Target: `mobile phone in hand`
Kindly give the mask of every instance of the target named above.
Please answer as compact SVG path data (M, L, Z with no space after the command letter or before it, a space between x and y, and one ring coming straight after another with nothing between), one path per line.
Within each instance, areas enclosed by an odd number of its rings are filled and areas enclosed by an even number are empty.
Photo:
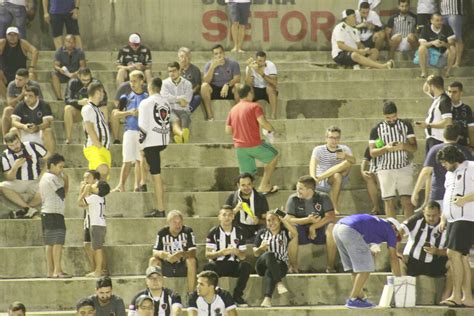
M278 208L276 209L275 210L275 214L279 216L280 217L285 217L286 215L286 213Z

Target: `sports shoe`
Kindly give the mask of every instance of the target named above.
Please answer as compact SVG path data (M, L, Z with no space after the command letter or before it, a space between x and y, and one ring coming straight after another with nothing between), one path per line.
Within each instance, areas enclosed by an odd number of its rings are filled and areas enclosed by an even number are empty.
M288 293L288 289L286 288L282 282L278 282L276 285L277 292L280 296L281 295Z
M183 137L179 135L174 135L173 138L175 143L178 144L182 144L183 142Z
M10 211L9 214L9 218L12 219L21 219L25 217L26 211L24 209L20 209L15 211Z
M165 211L161 211L156 209L157 210L153 210L144 216L147 218L156 217L165 217L166 215L165 216Z
M355 308L353 309L362 308L371 308L375 307L375 305L369 301L358 298L354 299L355 300L349 299L347 300L345 306L349 308Z
M244 300L242 296L235 296L234 294L234 300L238 307L247 307L249 306L247 302Z
M28 209L25 215L23 216L26 218L32 218L37 214L39 213L37 209L33 208L28 208Z
M117 139L113 141L113 144L121 144L121 141Z
M183 143L188 143L189 141L190 132L189 128L184 128L182 132L182 139Z

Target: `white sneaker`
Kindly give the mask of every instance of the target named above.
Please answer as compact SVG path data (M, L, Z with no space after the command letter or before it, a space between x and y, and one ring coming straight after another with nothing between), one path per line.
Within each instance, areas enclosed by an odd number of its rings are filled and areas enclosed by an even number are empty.
M278 294L281 295L285 294L289 291L288 290L283 284L284 283L279 282L276 286Z
M262 307L266 307L267 308L272 307L271 300L269 297L265 297L260 306Z
M360 70L360 68L361 70L360 65L356 64L358 65L354 65L353 68L355 70Z
M28 218L32 218L37 214L40 212L36 209L34 208L29 208L27 212L24 216L24 217Z

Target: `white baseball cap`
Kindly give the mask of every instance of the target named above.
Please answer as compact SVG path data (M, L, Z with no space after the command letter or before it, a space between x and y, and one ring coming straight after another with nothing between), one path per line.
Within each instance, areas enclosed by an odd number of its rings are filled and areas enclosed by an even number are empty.
M398 230L396 231L400 231L402 227L398 220L392 217L388 217L390 218L386 218L386 221L393 225Z
M19 31L17 27L8 27L6 31L6 33L7 35L11 33L14 33L19 34Z
M129 43L136 44L140 44L141 40L140 36L139 35L134 33L135 34L131 34L129 38Z

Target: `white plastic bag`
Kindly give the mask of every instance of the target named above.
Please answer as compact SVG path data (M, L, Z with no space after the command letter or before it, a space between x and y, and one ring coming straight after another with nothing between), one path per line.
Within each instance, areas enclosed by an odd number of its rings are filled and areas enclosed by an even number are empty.
M394 287L395 307L416 307L416 278L411 276L404 276L400 277L394 277Z

